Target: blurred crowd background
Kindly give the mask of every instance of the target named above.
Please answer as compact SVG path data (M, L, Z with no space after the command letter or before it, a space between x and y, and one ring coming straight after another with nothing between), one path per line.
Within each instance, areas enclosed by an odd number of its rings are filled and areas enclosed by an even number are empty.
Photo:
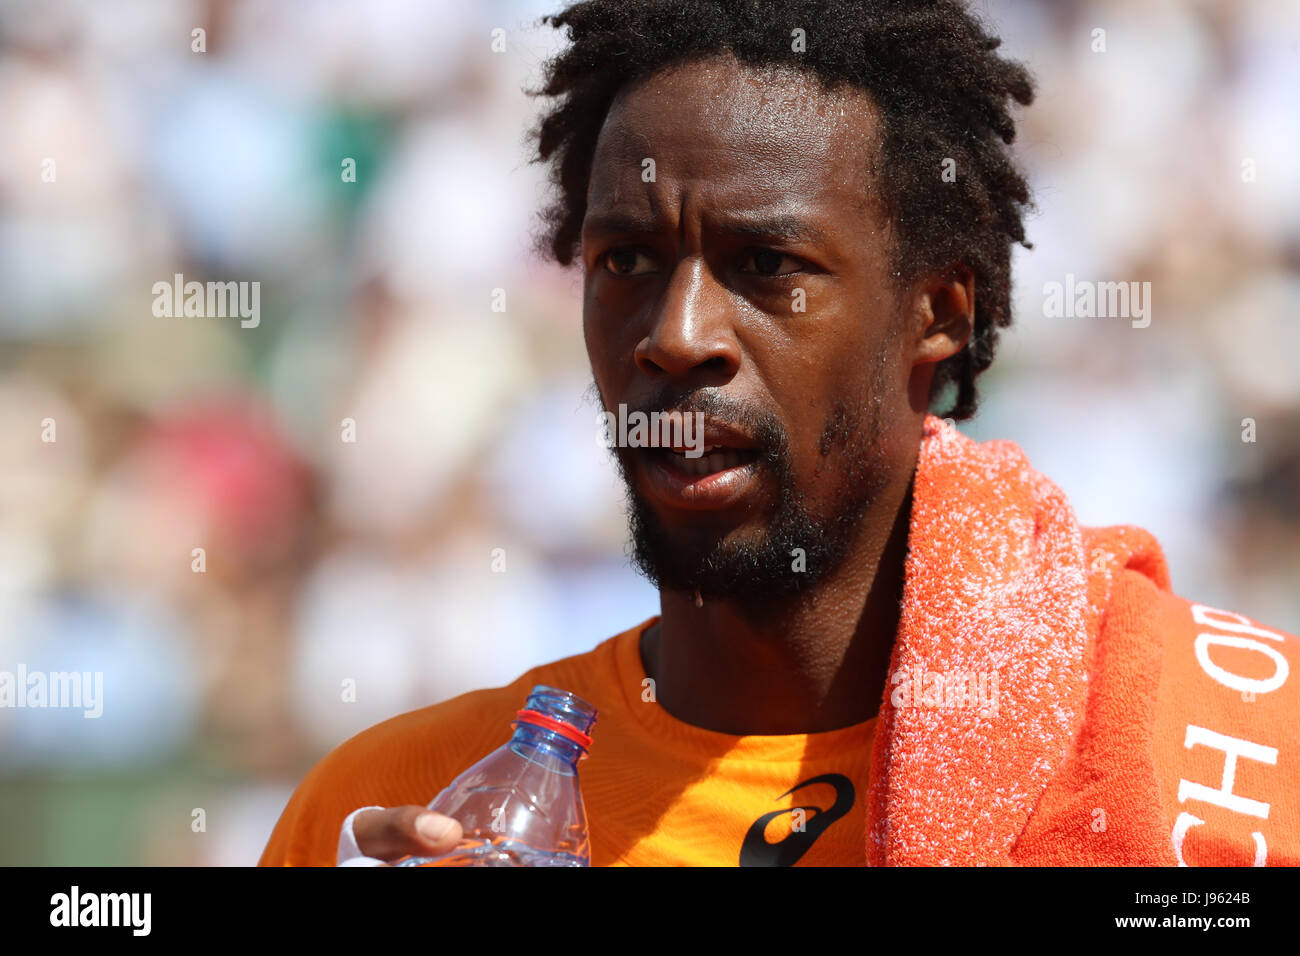
M579 652L657 612L657 594L627 567L621 485L597 438L581 329L580 275L540 262L530 250L545 181L524 140L543 102L525 95L562 39L536 22L561 0L3 0L0 24L0 669L103 671L103 717L88 720L77 710L0 709L0 864L246 864L255 862L294 784L333 745L389 716L513 678L532 665ZM985 404L967 434L1015 440L1068 494L1085 524L1140 523L1162 541L1177 593L1300 633L1300 182L1294 96L1300 88L1300 7L1289 1L1004 2L976 3L1039 81L1038 102L1023 114L1017 151L1038 192L1029 252L1017 252L1017 318L981 386ZM1152 323L1141 330L1122 318L1046 318L1043 284L1082 279L1152 283ZM245 329L237 318L156 318L152 285L184 279L261 282L261 323ZM506 310L492 311L492 289L506 290ZM505 52L492 51L492 29L505 30Z

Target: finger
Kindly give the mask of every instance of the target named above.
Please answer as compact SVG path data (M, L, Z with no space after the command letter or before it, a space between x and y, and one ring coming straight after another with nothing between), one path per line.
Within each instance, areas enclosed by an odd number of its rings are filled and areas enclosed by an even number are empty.
M462 836L462 830L458 822L447 816L429 811L417 804L388 809L363 812L354 819L353 828L358 846L366 856L392 861L408 855L435 855L447 852L457 846Z

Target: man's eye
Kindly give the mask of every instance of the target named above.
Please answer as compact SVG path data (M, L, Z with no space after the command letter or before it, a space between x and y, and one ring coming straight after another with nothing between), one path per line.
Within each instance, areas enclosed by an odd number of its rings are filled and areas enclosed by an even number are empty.
M619 276L630 276L644 274L653 270L653 261L643 253L633 248L615 248L605 254L604 259L605 268L610 272Z
M765 276L783 276L799 271L800 262L792 257L771 249L758 249L747 253L742 264L749 267L752 263L752 268L742 268L742 271L754 273Z

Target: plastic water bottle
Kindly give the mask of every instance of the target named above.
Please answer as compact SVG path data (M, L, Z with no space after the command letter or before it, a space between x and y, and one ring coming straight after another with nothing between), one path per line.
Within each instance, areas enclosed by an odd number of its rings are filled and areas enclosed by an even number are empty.
M596 709L574 694L543 685L536 685L516 717L512 739L459 775L429 803L427 808L458 820L464 833L461 843L449 853L435 857L405 857L395 866L589 866L587 821L578 779L577 763L586 756L591 740L589 734L596 717Z

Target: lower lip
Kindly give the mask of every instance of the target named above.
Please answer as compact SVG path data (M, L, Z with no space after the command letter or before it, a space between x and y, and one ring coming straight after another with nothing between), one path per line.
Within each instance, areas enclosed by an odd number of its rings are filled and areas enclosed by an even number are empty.
M732 507L758 487L758 468L756 460L705 475L690 474L675 467L662 453L649 452L642 455L641 463L653 496L670 507L692 510L717 510Z

